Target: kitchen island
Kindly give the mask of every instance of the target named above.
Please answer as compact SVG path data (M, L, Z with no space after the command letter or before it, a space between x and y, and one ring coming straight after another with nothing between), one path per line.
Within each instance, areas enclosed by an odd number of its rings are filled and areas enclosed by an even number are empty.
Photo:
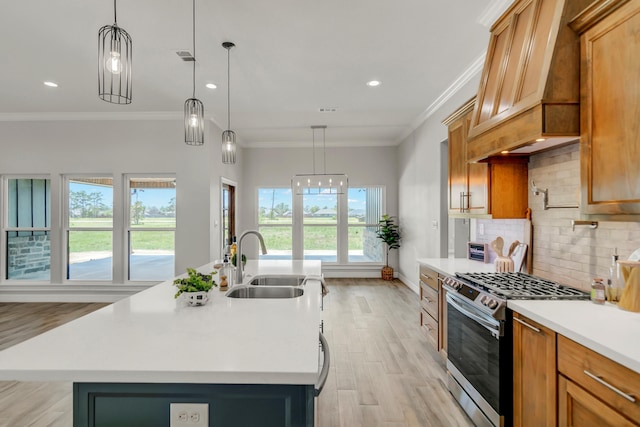
M0 380L31 381L72 381L74 385L74 426L101 425L136 426L169 426L170 403L205 403L209 405L209 422L236 423L250 422L252 417L259 417L260 425L274 425L284 419L291 425L313 425L313 396L319 370L318 330L321 319L321 283L310 279L304 286L304 294L296 299L231 299L214 287L207 306L189 307L180 299L173 299L176 290L171 281L164 282L41 335L0 352ZM286 274L317 275L321 273L321 261L248 261L244 280L258 274ZM211 271L212 263L198 268L203 272Z

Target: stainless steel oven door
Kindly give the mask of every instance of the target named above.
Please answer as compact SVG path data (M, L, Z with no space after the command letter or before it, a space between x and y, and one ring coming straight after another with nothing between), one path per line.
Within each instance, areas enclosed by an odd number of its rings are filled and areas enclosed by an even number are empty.
M503 388L504 378L508 373L503 370L511 370L504 338L504 323L479 310L456 294L448 292L446 296L447 304L447 352L448 356L447 367L459 385L493 424L498 426L502 424L504 412L510 410L502 405L501 393L505 392Z

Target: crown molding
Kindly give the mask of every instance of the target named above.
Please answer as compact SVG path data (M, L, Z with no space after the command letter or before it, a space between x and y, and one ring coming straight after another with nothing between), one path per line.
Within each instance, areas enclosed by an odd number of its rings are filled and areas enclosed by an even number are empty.
M485 61L486 51L485 51L470 64L461 75L456 78L451 84L434 102L430 104L424 112L419 115L395 141L395 145L398 145L435 113L464 86L477 74L481 72Z
M492 26L502 14L511 4L514 0L492 0L478 17L476 18L476 22L488 28Z
M0 121L124 121L147 120L182 120L182 112L39 112L37 113L0 113Z

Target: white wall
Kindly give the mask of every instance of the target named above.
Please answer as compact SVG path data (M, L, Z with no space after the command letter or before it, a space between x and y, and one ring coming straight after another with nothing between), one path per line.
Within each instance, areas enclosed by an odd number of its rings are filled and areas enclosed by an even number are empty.
M448 257L441 247L441 239L447 239L447 234L441 235L442 219L441 210L447 208L441 200L442 168L448 166L441 164L441 151L446 146L440 143L447 139L447 128L441 121L476 94L480 75L476 75L401 143L398 154L399 188L398 194L399 212L399 221L403 231L402 245L400 249L400 278L414 290L418 290L418 258L431 258ZM438 222L437 228L432 227L434 220Z
M248 148L244 150L244 170L241 203L244 208L239 216L241 224L237 231L257 228L257 188L262 187L290 187L293 174L313 173L312 150L310 145L308 148ZM386 212L393 216L398 216L397 147L388 145L387 147L349 147L345 148L327 147L326 152L326 173L346 173L349 178L349 185L353 187L369 185L382 185L386 187ZM323 156L316 146L316 173L324 173L322 162L317 156ZM390 264L397 267L397 251L391 251ZM258 253L252 241L247 250ZM359 274L351 270L351 276Z
M0 174L48 174L52 180L52 195L59 193L63 174L100 173L113 175L116 182L126 173L176 173L177 190L176 274L182 273L187 266L198 266L220 257L220 176L240 182L242 151L237 165L222 165L220 153L220 129L208 123L205 145L199 147L187 146L184 141L182 120L127 120L123 121L76 121L0 122ZM17 286L10 286L4 283L0 287L0 300L23 300L27 298L45 300L113 300L141 288L129 285L123 288L119 282L102 286L75 284L61 284L59 279L50 285L29 287L22 283ZM60 247L61 233L60 224L52 224L52 243ZM58 257L52 260L52 269L62 270L62 262ZM61 210L60 205L52 203L52 209ZM4 248L0 248L0 256L4 257ZM33 295L27 296L31 288Z

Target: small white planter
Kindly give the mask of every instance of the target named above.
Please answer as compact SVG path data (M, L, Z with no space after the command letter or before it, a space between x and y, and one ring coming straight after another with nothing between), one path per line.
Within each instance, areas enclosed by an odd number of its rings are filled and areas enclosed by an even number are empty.
M208 302L209 298L209 292L203 291L197 292L183 292L182 295L187 304L191 306L199 306L204 305Z

